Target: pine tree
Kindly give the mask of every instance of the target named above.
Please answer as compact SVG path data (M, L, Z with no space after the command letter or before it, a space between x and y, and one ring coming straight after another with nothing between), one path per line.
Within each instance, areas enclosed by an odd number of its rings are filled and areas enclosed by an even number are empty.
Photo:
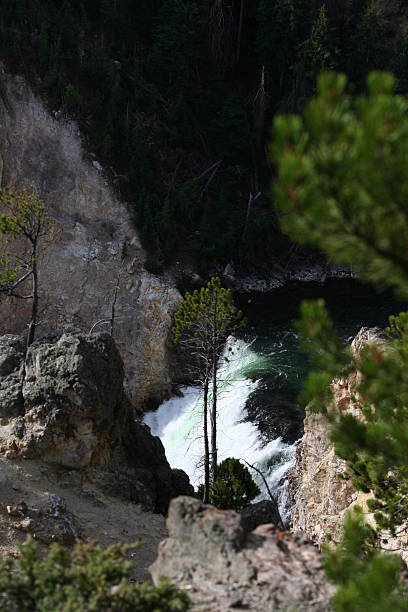
M408 154L408 100L393 93L394 79L390 74L374 73L368 77L368 95L353 99L345 93L346 77L328 72L318 79L318 96L309 103L301 116L278 117L275 122L275 136L271 154L278 165L278 179L274 190L284 229L297 241L319 247L334 261L353 264L360 277L381 287L393 287L403 299L408 299L408 180L406 169ZM315 367L306 384L304 399L312 402L310 408L328 413L331 437L338 455L347 461L349 474L358 489L373 494L368 504L374 515L378 530L374 538L367 538L366 529L356 517L346 525L345 540L333 554L328 552L329 576L341 586L334 602L337 610L359 610L363 588L377 594L367 610L385 610L384 600L395 601L395 610L407 609L397 590L399 563L391 557L383 558L376 553L373 546L380 546L386 530L393 535L400 529L405 529L408 519L408 312L390 318L386 343L365 346L356 362L349 349L341 344L323 301L303 303L299 327ZM330 383L333 378L357 369L361 374L355 388L354 400L360 406L364 419L336 410L326 410L332 399ZM353 544L350 534L353 529L359 536ZM377 581L383 571L383 581ZM361 566L360 576L355 569Z
M225 458L218 466L216 479L210 484L210 493L209 498L210 502L220 509L232 509L238 512L242 511L246 507L260 494L260 490L253 478L247 467L242 464L239 459L233 458Z
M214 482L217 476L217 368L224 349L225 342L230 334L245 323L242 312L235 307L232 292L228 289L223 288L218 277L213 277L206 286L192 293L186 293L175 314L173 332L175 342L180 344L184 352L188 353L190 368L190 373L203 390L204 480L204 502L208 502L210 481ZM208 412L210 416L211 430L211 454L209 449L208 430ZM211 411L209 407L209 393L211 387Z
M313 26L310 37L298 46L297 59L296 67L299 92L300 96L307 94L311 91L317 76L320 71L334 68L335 62L335 54L333 48L333 32L328 20L326 6L322 5L317 18Z
M39 260L41 252L53 239L54 227L47 213L45 206L40 200L36 192L26 188L20 191L0 190L0 235L2 239L0 254L0 293L19 300L31 300L31 312L27 335L27 349L33 343L37 324L39 301L39 280L38 276ZM27 294L27 284L31 285Z
M377 552L375 545L375 533L372 528L365 523L361 509L357 509L346 517L343 538L338 547L326 546L324 550L324 565L327 575L338 587L332 602L334 610L340 612L386 612L390 610L397 612L405 612L407 608L407 600L401 584L398 579L402 564L400 559L396 556Z

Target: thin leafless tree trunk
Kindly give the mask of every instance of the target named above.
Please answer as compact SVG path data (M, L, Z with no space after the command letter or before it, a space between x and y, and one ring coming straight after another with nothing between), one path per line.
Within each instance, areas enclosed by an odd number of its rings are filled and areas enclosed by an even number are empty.
M37 249L33 249L32 272L32 299L31 318L28 326L27 343L27 351L33 342L35 337L36 326L38 314L38 272L35 251Z
M215 482L217 475L217 463L218 459L217 446L217 371L220 347L219 346L219 340L217 330L218 304L216 299L214 306L212 326L213 326L212 333L212 398L211 421L211 476L212 482Z
M284 524L280 514L279 507L277 502L271 491L266 479L262 471L254 465L250 463L244 459L240 459L245 463L252 469L256 471L262 478L266 488L271 501L274 507L274 510L278 519L278 527L284 530Z
M209 441L208 436L208 392L209 386L208 373L208 369L205 374L204 388L203 425L204 447L204 483L203 502L208 504L209 500L210 469Z
M217 476L217 463L218 459L217 446L217 358L214 354L213 367L212 394L211 426L211 474L212 482L214 482Z

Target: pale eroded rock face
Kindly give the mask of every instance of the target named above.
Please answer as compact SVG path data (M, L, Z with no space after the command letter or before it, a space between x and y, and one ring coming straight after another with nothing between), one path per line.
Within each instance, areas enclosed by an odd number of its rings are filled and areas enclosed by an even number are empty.
M340 537L345 513L356 499L357 495L350 481L340 479L346 470L346 463L336 456L332 445L329 440L326 420L322 415L314 414L307 411L304 423L304 434L297 448L296 457L296 463L288 475L289 483L289 495L293 504L291 512L291 519L292 529L296 532L302 532L315 541L320 542L324 541L329 533L336 541Z
M262 525L250 534L245 534L239 514L232 511L221 511L192 498L180 497L171 502L167 523L169 538L160 544L158 558L150 569L154 582L158 582L160 575L166 575L180 587L186 589L193 602L193 609L207 612L224 610L241 609L258 611L281 610L310 610L327 612L334 588L328 583L321 565L321 557L316 548L301 538L276 530L273 525Z
M143 266L145 255L125 205L119 201L97 164L86 160L77 127L74 123L54 119L23 79L9 76L0 66L1 91L0 102L0 186L22 187L26 183L34 185L59 229L58 241L44 253L40 266L40 318L43 322L38 329L38 337L51 332L87 332L96 321L109 317L116 281L121 263L122 247L126 243L127 254L123 267L116 310L115 339L125 363L126 387L134 405L158 401L169 393L171 386L166 342L173 312L180 297L176 289L146 271ZM1 333L20 333L24 331L28 318L28 302L7 301L0 306Z
M355 504L365 509L367 521L374 523L374 518L368 513L367 499L371 496L355 490L351 481L340 477L347 473L347 465L345 461L337 457L329 438L328 424L324 416L307 411L304 423L304 435L297 448L296 463L288 475L288 492L292 505L291 521L293 531L302 533L317 542L324 542L329 534L336 542L340 539L345 515ZM358 418L363 418L358 404L353 399L353 393L359 373L355 372L347 378L338 379L333 382L335 404L334 409L352 413ZM363 346L371 342L382 342L382 338L377 329L362 328L352 343L352 351L357 356ZM388 543L383 546L401 554L405 561L408 561L408 532L401 530L401 535L394 539L385 534Z

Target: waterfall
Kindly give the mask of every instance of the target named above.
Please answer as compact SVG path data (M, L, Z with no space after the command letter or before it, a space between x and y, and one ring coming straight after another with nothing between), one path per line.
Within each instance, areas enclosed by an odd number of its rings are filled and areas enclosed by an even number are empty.
M228 341L219 368L217 437L219 462L228 457L242 458L262 470L271 489L279 499L283 516L287 517L284 495L279 485L290 467L294 464L296 446L283 443L280 438L266 442L262 439L256 426L245 419L246 415L245 406L250 395L255 392L264 373L268 372L270 366L268 358L253 351L250 343L231 337ZM146 414L145 421L153 433L161 438L170 465L175 468L181 468L188 474L193 485L198 486L203 478L201 462L203 453L202 424L202 413L203 407L201 391L194 387L182 387L183 397L173 397L165 402L155 411ZM253 471L253 476L262 492L259 499L268 498L262 479Z

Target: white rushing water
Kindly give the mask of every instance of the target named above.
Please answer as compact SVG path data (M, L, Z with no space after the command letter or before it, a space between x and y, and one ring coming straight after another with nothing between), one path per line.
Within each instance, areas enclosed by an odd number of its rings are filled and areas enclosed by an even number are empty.
M246 416L245 406L248 398L258 387L263 370L267 371L268 363L266 358L255 353L248 344L241 340L229 338L224 355L228 361L223 358L219 372L219 386L217 432L218 461L231 457L244 459L260 469L266 477L269 485L279 499L282 515L287 518L284 490L278 485L289 469L294 463L295 455L295 445L284 444L280 438L264 443L255 424L244 420ZM200 390L194 387L182 387L183 397L173 397L164 403L155 411L146 414L145 419L153 434L161 438L171 467L183 469L189 476L192 483L195 487L202 482L203 477L201 463L203 452L202 427L202 398ZM253 476L262 492L259 499L268 498L262 479L253 471Z

